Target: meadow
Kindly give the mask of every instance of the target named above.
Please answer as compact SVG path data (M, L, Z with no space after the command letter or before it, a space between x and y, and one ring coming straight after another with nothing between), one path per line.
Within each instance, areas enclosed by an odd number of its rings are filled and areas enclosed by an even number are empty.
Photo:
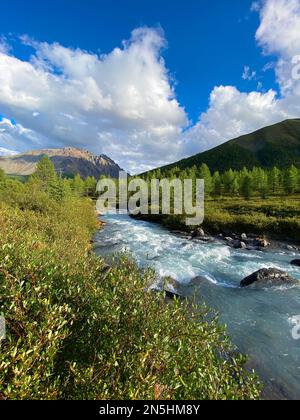
M204 221L202 226L206 232L212 235L222 234L229 235L233 233L242 234L242 233L259 235L282 241L287 241L299 243L300 239L300 194L291 196L275 196L265 199L258 197L253 197L248 200L242 198L230 197L206 198L205 203L205 210ZM187 227L185 223L186 216L170 215L158 215L160 216L143 215L142 218L160 223L172 229L177 229L185 231L192 231L193 227Z

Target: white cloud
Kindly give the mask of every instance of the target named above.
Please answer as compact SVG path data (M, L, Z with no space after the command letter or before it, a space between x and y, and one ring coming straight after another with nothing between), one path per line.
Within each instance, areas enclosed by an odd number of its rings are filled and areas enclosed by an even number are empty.
M0 52L7 54L9 53L10 49L10 47L8 43L7 42L6 37L2 36L0 36Z
M268 0L263 2L260 12L261 23L256 35L257 41L262 48L265 54L273 54L277 56L278 60L275 66L275 71L282 95L286 96L292 94L300 95L300 82L292 77L293 65L293 57L300 55L300 0Z
M257 74L256 71L252 70L251 70L249 66L244 66L244 70L242 76L243 79L246 80L250 81L254 79L255 79Z
M259 92L261 85L257 87L258 91L245 93L232 86L221 86L215 87L211 94L209 109L201 115L198 122L185 136L185 150L190 154L199 152L218 145L229 139L251 132L270 124L276 123L288 118L300 118L300 78L292 78L293 62L293 57L300 54L300 0L265 0L260 3L256 2L252 9L260 12L260 25L257 31L256 38L258 43L263 49L264 54L271 54L277 56L277 63L270 63L263 69L267 71L274 67L281 92L271 90L265 93ZM248 66L245 70L245 79L253 76Z
M18 154L16 153L18 152L14 151L0 147L0 156L12 156Z
M161 31L147 28L140 28L133 31L131 39L123 43L122 48L116 48L110 54L99 56L78 49L74 50L56 44L38 43L23 36L23 42L35 49L30 61L24 61L5 53L0 53L0 109L2 114L8 116L30 131L30 136L23 135L23 144L20 138L14 140L20 149L37 148L41 143L50 146L59 146L70 145L88 148L97 153L103 152L111 156L127 169L134 170L133 163L137 154L141 155L143 167L155 166L165 162L167 157L171 160L177 158L180 145L179 138L183 129L188 122L185 112L176 99L165 64L160 53L166 42ZM0 136L1 144L11 140L6 132L6 137Z
M256 12L258 12L260 10L261 6L261 5L260 1L254 1L251 6L251 11Z
M240 92L235 86L217 86L211 94L209 110L201 115L199 122L190 130L186 136L186 147L190 154L194 152L200 146L202 151L218 145L229 139L234 138L242 134L248 133L269 123L274 123L284 119L288 116L282 110L278 109L278 102L276 98L276 92L272 90L265 93L257 92L246 93Z

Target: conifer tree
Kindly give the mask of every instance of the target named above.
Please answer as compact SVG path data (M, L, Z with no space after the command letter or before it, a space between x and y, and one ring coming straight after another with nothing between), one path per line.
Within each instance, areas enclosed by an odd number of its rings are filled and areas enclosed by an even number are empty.
M43 190L47 190L51 184L55 183L57 181L57 177L54 166L52 162L49 158L48 156L44 156L38 163L36 169L36 170L32 176L32 180L40 183L42 191Z
M249 174L248 176L245 176L242 182L241 189L241 195L247 200L249 200L251 197L253 193L253 188L252 179Z
M286 193L291 194L295 193L298 187L298 170L293 164L291 167L287 169L284 175L284 187Z

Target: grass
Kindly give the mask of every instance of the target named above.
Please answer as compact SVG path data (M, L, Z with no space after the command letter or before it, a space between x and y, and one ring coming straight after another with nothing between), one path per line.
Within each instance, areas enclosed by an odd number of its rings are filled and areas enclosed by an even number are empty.
M215 201L210 199L206 203L206 209L204 225L206 229L215 233L222 232L253 233L264 235L268 235L278 239L299 241L300 235L300 195L287 197L274 197L266 199L253 198L249 200L239 199L222 199Z

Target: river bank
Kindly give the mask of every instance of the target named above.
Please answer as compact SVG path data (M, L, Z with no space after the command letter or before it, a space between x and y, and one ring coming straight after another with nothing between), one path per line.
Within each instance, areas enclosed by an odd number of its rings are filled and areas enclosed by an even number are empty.
M108 215L103 217L106 222L104 229L95 236L95 251L100 255L108 255L112 253L128 251L136 260L141 269L153 268L158 274L154 287L159 287L159 279L168 276L176 280L180 286L180 293L186 296L195 298L197 302L203 302L219 312L221 322L227 325L230 336L241 352L250 355L251 365L256 367L266 386L266 398L297 399L300 385L300 366L299 341L292 339L293 317L299 314L300 302L300 289L287 287L256 290L240 289L240 280L263 267L272 267L280 269L300 280L300 269L290 265L290 261L297 257L297 252L288 249L270 248L252 251L230 247L219 238L208 243L197 240L190 240L190 235L178 232L174 234L160 225L133 219L126 216L116 216ZM202 278L198 283L192 280L197 278Z
M204 222L203 228L192 228L187 226L183 223L176 224L174 220L170 224L169 219L173 220L171 215L166 218L162 216L154 215L138 215L136 216L130 216L135 220L148 222L162 226L178 237L204 243L222 242L230 247L238 249L246 249L249 251L262 251L268 249L272 251L290 251L300 255L300 244L299 240L295 241L289 237L280 236L270 232L260 233L245 233L238 224L234 231L227 229L213 233L204 229L206 225Z
M292 197L273 197L266 199L254 198L247 200L240 198L235 198L225 197L216 199L210 198L206 198L205 205L204 221L202 227L209 236L218 236L222 234L224 238L233 235L241 235L244 233L250 236L256 235L258 237L267 236L269 240L280 243L282 242L300 247L300 198L298 194ZM134 216L138 219L160 224L174 231L179 231L187 233L191 233L195 228L186 226L184 215L153 215L149 214Z

